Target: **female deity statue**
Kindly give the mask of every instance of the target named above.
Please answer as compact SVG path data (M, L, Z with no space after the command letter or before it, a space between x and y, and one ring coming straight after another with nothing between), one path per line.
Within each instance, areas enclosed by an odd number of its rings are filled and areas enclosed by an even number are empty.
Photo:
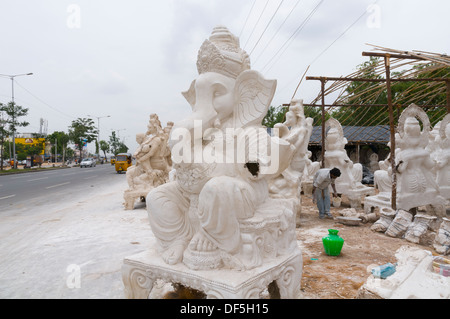
M397 208L408 211L412 208L425 205L442 204L443 199L439 194L439 187L434 178L432 171L435 167L435 163L431 158L429 152L425 149L429 141L430 122L425 112L417 106L412 104L402 113L399 120L398 131L396 134L396 142L400 148L396 152L396 170L398 174L397 204ZM417 118L421 119L423 126L423 130L421 130L420 124Z
M288 168L272 181L270 188L271 193L275 196L300 196L301 182L308 158L308 146L313 128L313 119L309 117L305 119L303 104L303 100L293 100L285 116L286 118L284 123L278 123L273 127L279 131L279 136L292 144L295 148L294 155Z
M440 149L439 156L436 157L437 164L436 165L436 181L439 186L441 195L448 201L450 198L450 114L447 114L442 121L439 130L439 143Z
M338 193L346 193L346 190L351 189L355 189L360 186L362 177L362 165L359 163L354 164L349 158L345 149L345 145L347 144L347 139L344 137L342 127L336 119L330 118L325 125L329 128L325 141L325 167L335 167L339 168L341 172L341 176L336 179L336 187Z

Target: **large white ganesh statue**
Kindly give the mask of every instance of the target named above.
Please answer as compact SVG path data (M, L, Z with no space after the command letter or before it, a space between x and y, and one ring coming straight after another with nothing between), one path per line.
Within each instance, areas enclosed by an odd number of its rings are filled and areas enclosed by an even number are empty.
M331 168L335 167L340 169L341 173L341 176L337 178L335 183L337 193L346 195L350 202L351 207L356 208L361 207L361 202L362 196L366 196L374 194L374 188L366 186L361 183L362 177L362 165L359 163L353 163L348 156L345 147L347 140L344 136L342 127L338 120L331 118L325 122L325 128L327 131L325 139L325 148L324 159L325 167Z
M288 167L295 152L293 132L282 138L269 135L261 124L276 90L276 80L265 79L260 73L251 69L248 54L240 48L239 39L225 27L220 26L213 29L211 36L200 47L197 62L198 76L183 95L192 107L192 113L185 119L175 123L172 129L169 144L171 151L175 179L150 191L146 200L150 225L156 240L153 253L144 253L145 263L136 261L141 257L124 261L123 276L128 296L148 294L156 277L169 281L177 282L202 291L210 298L259 298L260 291L275 283L282 298L295 298L299 292L302 268L302 256L295 237L295 200L269 197L268 180L278 175ZM135 279L137 273L144 278Z
M151 114L146 133L137 133L136 140L139 145L133 156L136 158L136 164L128 168L126 175L129 188L124 193L124 205L126 210L130 210L134 208L135 202L138 198L143 202L150 190L168 181L169 173L171 167L170 158L170 150L168 147L168 139L171 126L171 122L169 122L167 128L163 129L157 114Z
M274 129L276 135L283 138L295 146L295 152L289 167L269 182L269 190L272 197L287 198L294 198L297 202L297 213L296 222L298 226L301 210L301 193L303 176L309 159L308 145L313 129L313 119L309 117L305 118L304 111L303 100L292 100L288 111L285 115L285 122L275 124Z

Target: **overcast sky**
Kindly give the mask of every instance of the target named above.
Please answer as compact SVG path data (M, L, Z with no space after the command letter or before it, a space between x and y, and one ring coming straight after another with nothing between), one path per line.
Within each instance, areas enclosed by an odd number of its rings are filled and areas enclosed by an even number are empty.
M215 26L223 25L240 38L241 45L251 56L252 69L259 71L267 78L277 79L277 89L272 105L277 106L290 101L299 82L309 65L308 76L345 76L355 71L357 65L367 60L360 53L373 50L368 44L403 50L419 50L450 54L450 0L269 0L133 0L129 1L107 0L0 0L0 74L14 75L32 72L33 76L21 76L15 78L15 102L30 109L26 120L31 124L19 132L39 132L41 117L48 122L48 133L67 130L73 120L90 116L97 122L100 116L100 139L108 140L112 130L116 130L133 153L136 149L135 134L145 132L150 113L157 113L162 123L180 120L190 112L190 106L181 94L197 76L196 61L198 50ZM309 103L320 91L320 82L303 80L295 96ZM11 81L6 77L0 77L0 102L5 103L11 101ZM88 149L94 150L93 143Z

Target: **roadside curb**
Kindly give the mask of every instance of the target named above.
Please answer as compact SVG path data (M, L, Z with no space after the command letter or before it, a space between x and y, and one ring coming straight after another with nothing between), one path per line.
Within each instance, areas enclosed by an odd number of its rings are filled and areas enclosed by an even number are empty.
M50 167L38 169L34 169L23 171L8 172L6 171L0 171L0 176L7 175L14 175L19 174L30 173L43 172L51 170L66 169L71 168L73 167L67 166L62 166L60 167Z

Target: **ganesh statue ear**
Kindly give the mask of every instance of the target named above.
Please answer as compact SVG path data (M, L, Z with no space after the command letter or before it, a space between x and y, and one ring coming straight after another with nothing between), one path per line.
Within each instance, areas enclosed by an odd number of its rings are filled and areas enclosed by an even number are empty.
M252 125L260 125L264 117L267 113L270 104L275 93L277 83L276 80L267 80L258 72L254 70L246 70L240 74L236 80L235 90L236 108L234 114L234 127L246 127Z
M191 106L193 109L196 101L195 86L195 80L191 82L190 88L186 91L182 92L182 94Z

